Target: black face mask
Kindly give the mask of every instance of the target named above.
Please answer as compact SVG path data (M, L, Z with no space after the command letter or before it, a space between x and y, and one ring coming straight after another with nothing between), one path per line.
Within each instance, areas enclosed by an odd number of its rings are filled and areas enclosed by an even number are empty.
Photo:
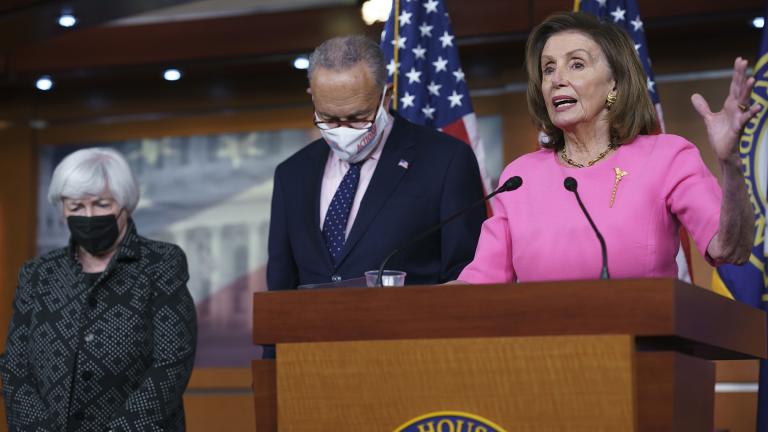
M67 217L67 222L73 241L92 255L97 255L111 248L117 240L119 236L119 231L117 223L117 219L114 214L99 216L71 216Z

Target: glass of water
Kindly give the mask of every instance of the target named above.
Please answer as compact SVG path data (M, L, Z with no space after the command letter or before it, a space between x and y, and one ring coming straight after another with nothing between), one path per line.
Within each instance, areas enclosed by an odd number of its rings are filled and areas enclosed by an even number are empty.
M406 273L407 272L394 270L383 270L381 281L381 286L387 287L390 286L403 286L405 281ZM365 271L366 283L368 287L373 287L377 286L378 270Z

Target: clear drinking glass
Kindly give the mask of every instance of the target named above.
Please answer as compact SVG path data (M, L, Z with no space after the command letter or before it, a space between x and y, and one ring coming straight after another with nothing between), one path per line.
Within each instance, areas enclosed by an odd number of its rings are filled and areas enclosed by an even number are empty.
M383 270L381 285L386 287L389 286L403 286L405 281L406 273L407 272L394 270ZM375 287L377 282L378 270L365 271L366 283L368 287Z

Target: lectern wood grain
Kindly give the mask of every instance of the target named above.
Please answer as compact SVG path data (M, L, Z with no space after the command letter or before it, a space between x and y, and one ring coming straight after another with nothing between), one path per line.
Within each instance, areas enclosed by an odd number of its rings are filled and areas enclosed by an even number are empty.
M265 344L303 342L430 338L530 336L590 334L631 334L642 337L672 337L666 344L699 357L714 359L740 359L766 356L766 337L765 314L759 310L680 281L668 279L580 281L500 285L458 285L388 288L301 290L259 293L254 295L254 311L253 342Z
M634 370L634 339L627 335L607 336L579 336L411 340L401 341L311 343L279 345L277 359L278 421L279 431L392 431L410 419L432 412L450 410L468 412L485 418L510 431L635 431Z
M504 426L514 420L512 430L615 430L712 432L714 369L710 359L766 358L766 313L671 278L651 280L585 281L496 285L314 290L255 293L253 343L277 344L278 358L276 368L254 368L254 387L266 382L270 387L255 402L264 422L283 431L345 430L389 431L408 420L435 411L468 411ZM619 378L614 354L595 356L602 337L623 339L629 378ZM583 345L532 343L550 338L592 341ZM276 385L263 376L276 369ZM624 398L617 397L619 387L624 389ZM583 405L592 397L600 400ZM570 348L551 351L553 346ZM629 418L629 424L616 424Z
M642 432L680 431L691 432L709 432L713 430L713 422L715 370L713 362L673 352L638 352L635 357L637 390L638 429Z
M277 432L276 416L277 408L276 369L274 360L256 360L252 362L253 386L255 413L256 432Z

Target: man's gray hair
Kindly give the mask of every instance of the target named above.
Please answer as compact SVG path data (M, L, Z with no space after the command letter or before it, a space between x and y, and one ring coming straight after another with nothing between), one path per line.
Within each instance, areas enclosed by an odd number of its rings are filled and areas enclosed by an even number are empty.
M350 35L331 38L324 42L314 50L309 59L308 77L311 83L312 72L318 67L335 71L345 71L363 60L369 69L376 85L383 88L386 83L386 67L384 57L379 45L367 37L360 35Z
M105 192L109 192L118 204L130 214L134 211L138 204L140 196L139 186L129 164L119 152L113 149L101 147L96 147L79 150L72 153L63 159L54 170L48 192L48 199L51 204L59 206L64 198L81 199L88 195L99 196Z

